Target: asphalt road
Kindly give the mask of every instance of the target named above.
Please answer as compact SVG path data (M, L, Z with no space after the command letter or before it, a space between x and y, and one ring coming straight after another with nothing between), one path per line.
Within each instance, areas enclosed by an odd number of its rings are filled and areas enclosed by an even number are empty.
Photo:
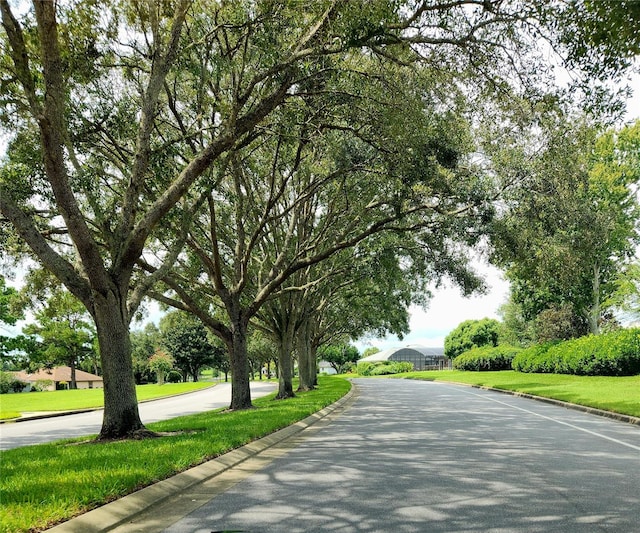
M0 424L0 450L4 450L28 445L39 444L61 439L100 433L103 412L100 410L82 413L4 424ZM221 383L214 387L187 394L147 402L139 403L139 409L141 418L144 424L220 408L229 405L231 400L231 383ZM251 389L253 398L265 395L273 391L276 385L268 382L251 382Z
M530 400L472 388L432 382L377 380L356 380L358 392L354 403L342 414L322 427L305 431L295 447L274 457L263 467L230 484L230 488L171 525L164 523L166 533L204 533L232 531L307 533L316 531L353 532L619 532L640 532L640 427ZM128 531L138 531L131 522ZM210 483L225 484L215 478Z

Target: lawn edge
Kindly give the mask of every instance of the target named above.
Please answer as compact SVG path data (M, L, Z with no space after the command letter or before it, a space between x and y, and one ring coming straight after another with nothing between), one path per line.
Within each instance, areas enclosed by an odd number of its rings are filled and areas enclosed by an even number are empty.
M35 415L24 416L7 419L0 419L0 424L16 423L34 420L64 416L104 410L103 406L99 407L93 407L70 410L51 412ZM219 383L213 383L212 385L191 391L187 391L175 394L170 394L165 396L161 396L138 401L137 404L185 395L215 387Z
M441 383L449 383L479 389L502 393L510 395L534 400L582 412L616 420L622 422L640 426L640 417L605 410L552 398L536 395L529 393L474 384L464 383L454 381L413 378L403 378L406 379L413 379L423 381L433 381Z
M213 478L293 436L301 432L346 405L356 395L355 384L351 383L351 389L334 403L301 420L222 455L106 504L68 520L47 530L52 533L95 533L109 531L128 522L147 511L152 507L163 503L176 494Z

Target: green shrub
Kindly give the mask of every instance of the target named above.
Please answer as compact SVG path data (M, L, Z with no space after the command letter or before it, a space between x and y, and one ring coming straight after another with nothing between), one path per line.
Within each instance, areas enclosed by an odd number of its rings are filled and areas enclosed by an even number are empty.
M522 349L505 344L497 346L485 346L473 349L465 352L453 359L453 368L458 370L475 371L488 371L511 370L513 357Z
M414 371L413 363L408 362L398 361L381 361L379 362L360 362L357 366L357 371L359 375L366 376L370 376L387 375Z
M0 394L5 394L14 391L14 385L18 380L12 374L8 372L0 371Z
M547 373L552 372L549 365L546 364L546 359L545 359L547 352L555 343L545 343L532 346L522 350L515 356L512 362L512 368L517 371L522 372L532 372Z
M624 329L601 335L591 335L552 345L543 345L523 350L513 361L514 370L525 372L550 373L585 375L618 376L640 374L640 329Z
M375 364L371 362L359 362L357 365L357 373L362 376L370 376L371 369L375 366Z
M32 391L39 392L45 391L54 384L53 380L45 379L41 379L32 384Z
M165 378L168 383L179 383L183 381L183 377L181 373L180 372L175 370L170 370L172 371L169 371Z

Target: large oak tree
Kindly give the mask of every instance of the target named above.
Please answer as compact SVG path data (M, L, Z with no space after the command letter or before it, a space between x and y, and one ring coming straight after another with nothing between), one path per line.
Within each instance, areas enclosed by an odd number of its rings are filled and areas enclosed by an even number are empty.
M503 92L510 83L534 95L543 70L531 61L532 44L543 34L557 36L551 15L565 4L531 6L519 1L455 0L450 2L330 1L307 2L212 2L196 0L102 2L34 0L31 8L12 8L8 0L0 0L3 31L0 57L1 123L9 138L8 154L1 164L0 209L3 219L3 247L14 246L15 237L85 305L96 324L105 383L105 412L100 438L122 437L144 430L137 409L128 332L131 318L147 292L174 263L195 208L209 197L215 204L216 164L223 154L249 145L266 119L286 102L315 86L313 81L327 73L326 57L345 58L351 49L404 66L417 61L428 64L436 75L457 73L477 81L490 92ZM153 249L162 220L182 220L184 228L157 261L152 275L139 276L136 267ZM585 55L576 49L571 55L578 60Z

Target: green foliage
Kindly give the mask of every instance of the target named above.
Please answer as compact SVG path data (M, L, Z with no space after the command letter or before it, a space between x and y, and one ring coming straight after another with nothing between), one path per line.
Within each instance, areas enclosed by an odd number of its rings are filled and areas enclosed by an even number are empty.
M156 373L157 381L159 385L163 385L165 376L173 367L174 361L170 354L158 349L149 360L149 368Z
M6 394L12 392L21 392L28 384L19 380L15 376L8 372L0 371L0 394Z
M323 360L329 363L335 370L337 374L345 373L347 365L357 362L361 357L357 348L354 346L347 344L341 344L339 345L328 345L320 346L317 351L317 356L319 360Z
M175 370L171 370L167 373L166 378L165 378L168 383L179 383L183 381L183 377L181 373Z
M24 316L21 313L15 309L14 303L17 298L18 293L15 288L6 285L5 277L0 274L0 323L15 325L16 322Z
M580 332L580 323L571 304L566 303L562 305L552 304L546 309L542 310L535 318L534 323L535 340L539 343L543 344L551 342L566 340L573 338L578 330Z
M31 391L36 392L41 392L45 391L54 384L54 380L45 379L41 379L39 380L38 380L34 383L32 383Z
M357 364L357 373L362 376L373 376L399 374L409 372L411 372L414 368L412 363L403 361L381 361L377 362L361 362Z
M538 340L564 339L599 332L612 297L620 287L618 280L634 253L638 238L637 222L640 216L636 187L640 174L640 124L603 132L586 118L576 119L560 113L550 113L542 122L540 130L532 139L530 134L524 134L520 142L526 145L538 144L542 147L533 154L528 154L523 146L520 161L522 179L504 195L506 210L504 216L494 223L494 261L505 269L512 286L512 297L521 307L522 315L526 322L533 323L540 314L544 313L535 327Z
M26 325L21 331L31 337L31 342L25 345L29 359L29 363L31 367L65 365L71 367L77 367L82 361L95 355L94 350L95 329L85 307L69 292L56 286L51 292L42 307L35 312L35 321ZM76 383L72 383L70 388L75 388Z
M198 380L199 371L204 366L211 366L214 361L214 347L209 340L206 328L199 319L186 313L177 311L165 315L160 322L161 337L160 342L173 359L174 365L187 375L191 375L194 381Z
M496 346L485 346L473 349L463 353L456 357L453 361L453 368L457 370L476 371L493 371L510 370L512 367L512 361L516 354L522 350L519 348L503 344Z
M152 323L148 323L143 330L131 331L130 336L134 376L137 384L147 383L153 381L153 372L149 366L149 361L160 345L160 332L156 325Z
M513 369L523 372L555 373L597 376L623 376L640 374L640 329L627 329L597 336L591 335L551 345L536 346L522 351L513 359Z
M365 349L361 355L362 358L364 358L379 352L382 351L378 348L376 347L369 347Z
M485 318L480 320L468 320L461 323L452 331L447 336L444 343L445 355L450 358L455 358L464 352L474 348L487 345L492 346L497 346L499 341L500 323L494 319Z

